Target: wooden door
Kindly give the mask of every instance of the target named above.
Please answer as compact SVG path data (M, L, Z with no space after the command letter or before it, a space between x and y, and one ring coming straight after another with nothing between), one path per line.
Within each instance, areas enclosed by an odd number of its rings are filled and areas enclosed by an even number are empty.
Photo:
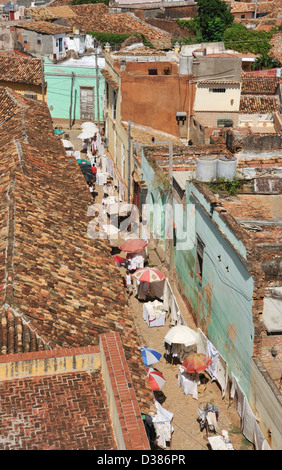
M80 87L80 119L88 121L88 120L93 121L94 119L94 87Z

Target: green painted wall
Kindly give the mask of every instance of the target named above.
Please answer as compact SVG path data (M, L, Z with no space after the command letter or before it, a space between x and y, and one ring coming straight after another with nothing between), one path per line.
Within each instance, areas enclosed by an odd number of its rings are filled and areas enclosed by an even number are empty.
M179 250L177 241L175 253L175 266L184 292L197 317L200 327L227 362L229 366L229 372L233 372L247 396L249 396L249 391L251 367L251 359L253 352L254 326L252 320L252 308L253 280L237 253L243 255L245 250L242 244L221 220L220 229L213 223L211 218L194 199L191 193L199 200L201 194L193 184L187 183L186 198L187 204L195 205L195 226L193 247L189 250ZM203 254L202 283L196 275L196 257L197 235L201 238L205 246ZM205 201L205 209L209 213L210 205ZM227 237L228 242L222 234ZM217 218L214 213L213 218Z
M47 85L47 101L52 118L69 119L70 106L71 102L72 74L74 74L73 82L72 115L72 119L78 120L81 119L80 114L80 87L84 87L89 86L94 87L94 121L98 120L97 92L96 89L96 74L95 59L89 61L88 66L84 65L85 61L79 65L79 60L69 62L76 65L64 65L64 62L55 64L45 57L44 72ZM103 101L105 84L105 80L101 73L101 68L98 72L99 80L99 113L100 121L103 121ZM99 67L104 64L100 60Z
M229 365L229 374L233 372L248 398L249 393L251 366L251 359L253 352L254 328L252 318L252 307L253 281L244 264L246 257L246 250L243 244L225 224L215 211L211 219L209 214L210 206L200 191L191 183L187 183L186 192L186 206L179 206L174 199L174 217L176 238L174 252L174 262L177 275L182 288L198 320L198 325L214 345ZM154 171L143 156L142 161L143 179L148 187L148 201L151 192L158 201L158 192L155 186ZM201 283L196 274L196 257L197 234L204 243L202 279ZM200 203L199 205L193 197L193 193ZM160 216L154 213L154 217L158 220ZM187 238L185 241L185 233L187 229Z

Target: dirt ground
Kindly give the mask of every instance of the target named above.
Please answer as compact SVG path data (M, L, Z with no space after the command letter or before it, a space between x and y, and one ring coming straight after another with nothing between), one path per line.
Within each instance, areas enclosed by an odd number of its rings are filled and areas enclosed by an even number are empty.
M163 354L162 359L153 367L162 373L167 381L159 394L159 400L163 407L173 414L172 424L173 428L172 438L166 450L184 451L189 450L209 450L206 430L201 430L198 420L198 407L208 402L218 408L218 434L223 430L228 431L230 439L235 450L253 450L253 446L244 437L240 431L240 419L234 402L229 400L228 392L223 400L221 390L216 381L212 382L210 376L206 373L202 374L207 380L204 390L200 393L197 400L190 395L185 396L178 384L177 376L180 363L171 365L164 357L165 350L163 344L163 340L170 326L168 317L165 326L149 328L143 318L143 303L133 295L129 301L137 331L142 345L151 347ZM149 264L159 268L165 275L169 274L157 254L155 246L150 243L148 244ZM82 150L82 143L77 137L81 130L78 124L71 130L65 125L66 132L69 138L74 145L74 150ZM174 291L176 297L182 313L188 326L197 330L189 313L178 292ZM96 185L96 203L100 203L103 196L103 188ZM119 247L124 240L115 240L111 246ZM120 267L121 277L125 275L125 269ZM54 122L54 126L60 124L64 127L63 123ZM84 153L81 158L86 158Z

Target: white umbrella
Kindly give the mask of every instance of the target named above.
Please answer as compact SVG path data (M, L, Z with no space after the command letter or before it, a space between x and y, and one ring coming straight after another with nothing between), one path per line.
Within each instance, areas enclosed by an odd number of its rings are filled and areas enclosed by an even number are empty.
M169 330L164 339L164 343L165 342L169 344L182 344L187 347L196 344L198 340L198 335L195 331L188 327L184 325L177 325L175 326Z
M62 142L64 147L67 148L73 148L73 144L68 140L63 139L61 140Z
M83 133L85 131L93 131L93 135L94 133L99 131L97 126L95 126L97 125L91 122L84 122L83 124L82 122L81 128L83 129Z
M77 138L82 140L86 140L91 138L94 137L94 132L90 130L86 129L80 134L79 134Z

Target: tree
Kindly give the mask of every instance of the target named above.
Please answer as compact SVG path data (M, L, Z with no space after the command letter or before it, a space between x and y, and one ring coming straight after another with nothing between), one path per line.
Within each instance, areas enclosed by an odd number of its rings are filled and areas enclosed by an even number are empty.
M250 30L244 26L238 23L234 23L226 29L223 35L223 40L227 49L232 49L241 52L245 53L250 52L256 54L267 55L271 48L271 44L269 42L272 36L273 32Z
M264 54L257 58L253 64L252 63L251 69L255 71L256 70L270 69L275 68L280 66L280 62L278 60L271 57L267 54Z
M202 35L205 41L217 41L221 40L224 32L226 28L232 24L234 19L227 5L224 1L220 0L197 0L199 24Z

